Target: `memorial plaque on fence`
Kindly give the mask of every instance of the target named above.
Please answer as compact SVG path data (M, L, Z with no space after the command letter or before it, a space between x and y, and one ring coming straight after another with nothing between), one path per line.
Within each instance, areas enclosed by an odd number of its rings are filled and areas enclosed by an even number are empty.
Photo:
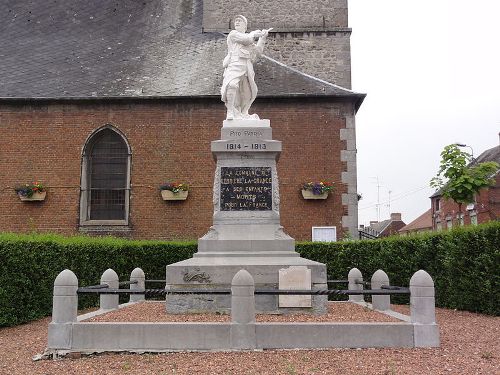
M221 211L258 211L272 210L272 174L271 167L221 167L220 205Z

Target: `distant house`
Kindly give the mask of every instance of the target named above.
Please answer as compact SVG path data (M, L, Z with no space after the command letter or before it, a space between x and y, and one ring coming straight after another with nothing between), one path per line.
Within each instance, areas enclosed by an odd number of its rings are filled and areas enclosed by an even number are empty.
M499 169L493 177L495 181L495 185L481 190L475 197L475 202L462 206L461 213L459 209L459 205L452 200L443 198L441 189L431 196L432 228L434 230L450 229L455 226L470 225L475 225L486 222L500 219L500 171ZM483 152L473 163L480 163L490 161L494 161L500 164L500 145Z
M403 235L407 235L411 233L417 233L424 232L432 230L432 209L428 209L427 211L411 222L399 230L399 234Z
M374 221L370 222L370 227L360 227L359 234L361 239L365 238L369 238L373 239L377 238L386 237L399 233L397 232L406 225L401 219L401 213L391 213L390 219L385 220L380 222Z

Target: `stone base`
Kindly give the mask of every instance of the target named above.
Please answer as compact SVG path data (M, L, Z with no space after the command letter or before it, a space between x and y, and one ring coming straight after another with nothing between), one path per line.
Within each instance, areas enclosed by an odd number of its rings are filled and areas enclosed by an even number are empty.
M208 233L198 240L198 251L193 258L166 266L167 289L231 289L231 281L237 272L244 269L250 273L254 280L256 289L279 289L279 270L294 266L304 266L311 270L311 288L315 290L327 288L326 265L299 257L295 249L295 240L285 233L280 223L279 207L280 203L278 175L276 163L282 148L281 142L272 139L272 130L268 119L224 120L221 132L221 139L211 142L211 151L217 163L215 172L213 201L214 207L213 224ZM230 312L232 296L214 294L190 295L173 294L166 297L167 313ZM321 314L326 312L327 296L312 296L312 307L293 307L279 308L279 295L255 295L256 311L270 313L296 311Z
M311 269L312 290L327 289L327 279L326 268L324 264L302 258L296 253L280 256L273 252L271 256L262 256L257 254L232 256L228 253L217 256L203 256L199 253L190 259L166 266L167 289L230 289L232 279L239 270L244 269L251 274L255 282L255 289L278 289L279 275L279 270L293 266L305 266ZM211 312L230 313L231 295L222 295L208 294L206 295L169 295L166 299L166 311L175 314ZM279 308L278 301L278 295L256 295L256 312L281 313L298 312L318 314L326 313L327 296L312 296L312 307L306 308Z
M284 232L282 226L270 223L264 224L238 224L246 220L234 216L231 224L213 225L207 234L198 240L198 252L193 257L213 256L220 254L227 254L227 256L253 256L257 255L264 256L280 256L297 257L300 255L295 252L295 240ZM235 213L242 216L246 213ZM260 221L266 222L265 218Z

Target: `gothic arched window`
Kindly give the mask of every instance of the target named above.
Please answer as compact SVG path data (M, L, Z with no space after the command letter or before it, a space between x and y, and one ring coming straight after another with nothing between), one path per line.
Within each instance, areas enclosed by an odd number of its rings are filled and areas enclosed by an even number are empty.
M93 134L88 140L84 149L82 165L81 208L80 225L128 225L130 178L130 149L124 136L110 126L106 126Z

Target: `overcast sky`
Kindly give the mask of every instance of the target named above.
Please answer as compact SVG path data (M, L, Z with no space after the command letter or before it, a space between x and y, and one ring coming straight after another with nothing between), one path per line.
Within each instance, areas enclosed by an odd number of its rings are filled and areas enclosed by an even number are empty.
M359 224L368 224L370 220L377 220L377 202L380 202L379 220L389 219L389 212L401 212L403 221L407 224L431 207L429 196L434 192L429 187L429 181L438 171L441 151L446 145L457 142L470 145L476 157L482 152L499 144L500 116L500 0L349 0L349 24L353 31L351 39L353 90L368 94L356 117L358 161L358 191L364 196L359 203Z

